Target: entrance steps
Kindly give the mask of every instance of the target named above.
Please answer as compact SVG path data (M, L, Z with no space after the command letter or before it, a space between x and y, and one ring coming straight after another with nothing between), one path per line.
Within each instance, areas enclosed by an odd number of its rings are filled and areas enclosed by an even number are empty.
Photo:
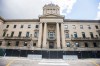
M37 64L44 65L70 65L62 59L44 59L42 60Z

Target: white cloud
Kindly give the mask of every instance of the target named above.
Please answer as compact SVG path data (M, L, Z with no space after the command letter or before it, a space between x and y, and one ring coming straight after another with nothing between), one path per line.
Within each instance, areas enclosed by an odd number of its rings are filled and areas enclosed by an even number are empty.
M52 2L58 4L61 8L61 13L61 14L65 14L64 13L62 13L63 10L66 9L66 12L65 13L69 14L71 11L73 7L77 0L52 0Z
M100 11L100 2L98 8Z
M22 18L23 20L23 18L27 19L32 18L37 18L39 17L37 16L42 14L42 7L46 4L52 3L51 2L60 6L60 13L63 15L67 13L67 14L70 13L73 7L73 6L76 2L76 0L19 0L21 1L17 0L2 0L3 4L3 6L4 7L0 8L0 10L2 14L3 15L0 15L1 16L5 16L4 17L9 19L10 17L11 19L16 18L14 19L19 18L17 19ZM67 12L63 13L62 12L65 8L66 10L65 11ZM1 3L0 6L2 6Z
M100 2L98 7L99 11L97 13L96 20L100 20Z
M100 20L100 11L98 11L97 14L96 20Z

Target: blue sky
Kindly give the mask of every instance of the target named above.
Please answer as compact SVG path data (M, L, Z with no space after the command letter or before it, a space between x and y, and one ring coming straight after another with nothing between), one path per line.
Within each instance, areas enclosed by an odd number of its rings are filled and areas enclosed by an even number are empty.
M51 2L60 6L60 13L61 15L65 15L65 18L68 19L77 19L82 20L80 19L91 20L96 20L94 19L100 20L100 0L0 0L0 16L6 19L32 19L36 18L37 19L39 15L42 15L42 7L46 4L52 3Z

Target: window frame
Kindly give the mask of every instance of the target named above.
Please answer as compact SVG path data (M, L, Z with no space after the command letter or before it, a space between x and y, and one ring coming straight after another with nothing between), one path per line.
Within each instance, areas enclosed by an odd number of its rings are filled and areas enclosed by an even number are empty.
M66 46L69 47L70 47L70 42L66 42Z
M80 25L80 29L83 29L83 25Z
M36 25L35 28L39 28L39 25Z
M9 25L6 25L6 28L9 28Z
M14 25L13 28L16 28L17 26L18 25Z
M22 24L20 28L23 28L25 26L23 25Z

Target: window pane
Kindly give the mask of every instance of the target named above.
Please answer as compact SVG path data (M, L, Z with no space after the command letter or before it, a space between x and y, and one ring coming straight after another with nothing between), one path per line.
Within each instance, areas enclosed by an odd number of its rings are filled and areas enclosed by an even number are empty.
M68 29L68 25L65 25L65 29Z
M28 28L31 28L31 25L28 25Z
M22 32L19 32L18 38L19 37L21 37Z
M88 25L88 29L91 29L90 25Z
M85 47L88 47L88 43L85 43Z
M9 25L7 25L6 28L9 28Z
M98 26L96 24L95 28L98 29Z
M86 38L85 33L86 32L82 32L82 37L85 38Z
M26 37L29 37L29 32L27 32L26 35Z
M36 43L33 43L33 46L36 46Z
M23 28L23 25L21 25L21 28Z
M69 38L69 34L67 32L66 37L67 38Z
M38 32L35 32L34 35L35 38L38 38Z
M72 25L73 29L76 29L76 26L74 25Z
M91 38L94 38L93 33L91 31L90 34Z
M9 42L8 41L7 46L10 46L11 43Z
M6 34L6 30L3 34L3 36L4 38Z
M27 42L24 42L24 46L27 46Z
M78 33L74 32L74 38L77 38L77 34Z
M16 41L16 46L20 45L19 44L19 41Z
M66 43L67 47L70 47L70 43L68 42Z
M79 43L75 43L76 47L79 47Z
M80 29L83 29L83 25L80 25Z
M95 42L93 43L94 47L97 47L97 44Z
M11 37L13 37L14 33L13 31L11 34Z
M40 27L38 26L40 25L36 25L36 28Z
M0 47L2 45L2 41L0 41Z
M14 25L14 28L16 28L16 25Z

